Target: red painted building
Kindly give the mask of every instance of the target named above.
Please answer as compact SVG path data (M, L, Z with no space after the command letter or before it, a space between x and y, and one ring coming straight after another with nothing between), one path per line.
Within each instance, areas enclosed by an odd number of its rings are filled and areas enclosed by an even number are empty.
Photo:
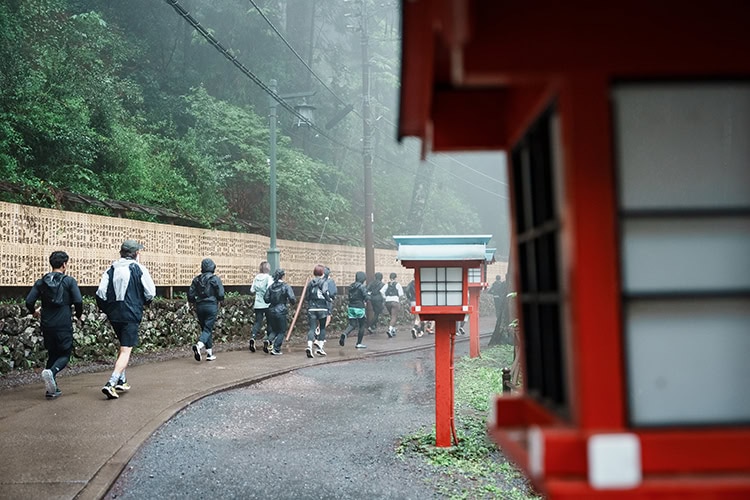
M407 0L403 2L403 51L399 135L421 137L425 151L504 150L509 154L508 176L511 182L514 270L524 348L524 389L521 397L499 398L490 431L497 443L527 472L539 490L552 498L750 498L750 189L750 2L719 0L713 2L663 1L591 2L480 0Z

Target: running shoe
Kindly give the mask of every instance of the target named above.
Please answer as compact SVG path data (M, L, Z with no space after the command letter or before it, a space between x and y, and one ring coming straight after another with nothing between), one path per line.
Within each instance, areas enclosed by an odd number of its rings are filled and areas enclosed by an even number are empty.
M268 354L270 351L270 341L266 339L263 344L263 351Z
M249 341L249 350L252 352L256 352L255 341L255 340L251 338Z
M346 336L345 334L341 334L339 341L339 345L342 346L346 345L345 344Z
M312 350L309 346L307 349L306 347L306 354L308 358L314 358Z
M206 359L207 361L211 361L216 360L216 356L213 354L207 354Z
M195 360L200 362L202 358L201 357L201 353L199 348L197 344L193 344L192 348L194 355Z
M355 346L356 349L364 349L368 347L364 344L362 344L360 343Z
M114 386L112 386L110 382L107 382L103 388L101 389L107 398L108 399L115 399L119 398L119 396Z
M125 392L129 391L131 387L127 381L120 378L118 381L114 386L116 391Z
M54 394L57 390L57 385L53 374L50 369L46 369L41 372L42 379L44 380L46 392L48 394Z

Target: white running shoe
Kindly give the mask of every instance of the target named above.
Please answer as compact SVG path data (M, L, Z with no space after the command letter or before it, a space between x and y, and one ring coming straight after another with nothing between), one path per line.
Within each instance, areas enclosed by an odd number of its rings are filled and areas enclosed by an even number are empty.
M55 379L53 374L50 369L46 369L40 372L45 384L46 393L53 394L57 391L57 387Z

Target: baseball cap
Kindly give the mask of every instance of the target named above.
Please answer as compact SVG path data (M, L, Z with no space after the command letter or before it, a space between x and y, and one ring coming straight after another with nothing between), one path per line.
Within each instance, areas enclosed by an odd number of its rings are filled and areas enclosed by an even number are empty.
M123 242L121 247L121 251L134 252L140 250L144 248L144 246L138 242L130 239Z

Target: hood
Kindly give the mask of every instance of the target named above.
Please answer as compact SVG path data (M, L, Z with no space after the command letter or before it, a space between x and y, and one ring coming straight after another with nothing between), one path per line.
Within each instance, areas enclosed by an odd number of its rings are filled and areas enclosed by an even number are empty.
M358 271L355 275L355 281L359 283L364 283L366 279L366 273L362 271Z
M64 274L57 272L51 272L43 276L43 281L46 286L49 299L52 300L58 296L58 292L61 286L65 276Z
M216 266L213 260L209 258L206 258L202 260L201 265L201 272L204 273L209 272L213 273L215 271L216 267Z

